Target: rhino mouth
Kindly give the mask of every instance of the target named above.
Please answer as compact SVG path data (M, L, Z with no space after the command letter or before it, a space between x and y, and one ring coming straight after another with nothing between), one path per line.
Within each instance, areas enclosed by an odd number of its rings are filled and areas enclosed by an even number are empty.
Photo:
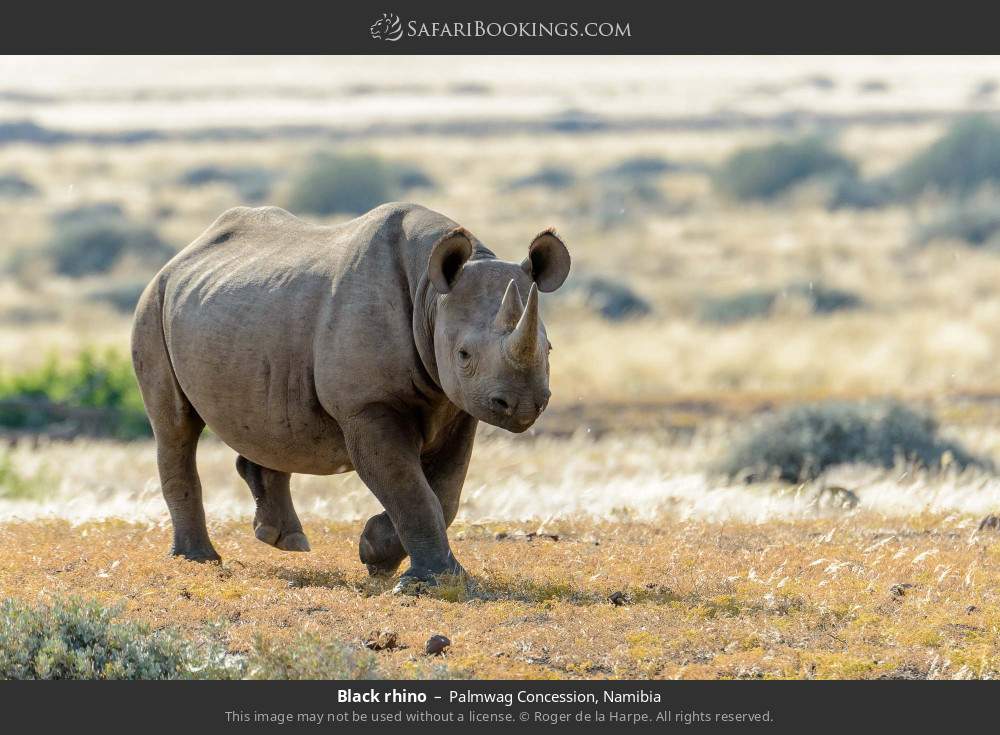
M544 410L544 406L535 412L512 411L508 409L499 408L491 403L483 407L478 417L487 423L515 434L522 433L531 428Z

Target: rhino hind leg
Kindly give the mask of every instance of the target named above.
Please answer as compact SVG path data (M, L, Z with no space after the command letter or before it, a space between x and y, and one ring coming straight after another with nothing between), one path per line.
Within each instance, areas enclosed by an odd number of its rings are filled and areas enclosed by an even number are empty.
M309 544L293 505L290 493L290 474L265 468L239 455L236 465L237 471L248 485L256 503L256 510L253 522L255 537L265 543L285 551L310 551Z
M370 518L367 522L361 535L359 546L359 553L361 560L367 567L370 576L392 576L407 555L389 516L385 511Z
M173 540L171 554L195 561L221 561L221 557L214 548L208 534L202 496L202 489L196 466L196 447L204 423L193 421L184 425L171 427L171 431L167 432L162 427L155 429L157 444L157 459L162 491L170 513L173 527Z
M158 470L162 492L171 517L173 532L171 554L195 561L221 561L211 542L207 530L200 480L196 464L197 445L205 424L179 386L168 355L162 331L160 294L155 281L142 296L137 309L132 341L133 363L144 403L155 437Z

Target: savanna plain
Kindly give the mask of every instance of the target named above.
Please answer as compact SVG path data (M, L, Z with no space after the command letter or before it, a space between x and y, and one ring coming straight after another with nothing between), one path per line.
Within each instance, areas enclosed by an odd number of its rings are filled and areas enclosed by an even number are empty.
M1000 669L1000 212L1000 60L972 58L461 58L15 58L0 58L0 575L0 677L501 678L994 678ZM552 346L551 405L530 432L516 436L483 426L450 539L472 579L394 596L392 580L369 578L357 555L358 535L378 504L356 476L293 477L292 493L313 551L289 554L259 543L252 533L253 500L234 469L236 454L206 431L198 455L210 528L222 564L198 564L169 557L170 531L150 437L127 357L131 313L141 288L164 262L231 206L275 204L311 221L335 223L390 199L416 201L458 220L503 258L519 261L536 232L554 225L573 254L573 271L564 289L542 299ZM451 642L435 655L424 646L436 634Z

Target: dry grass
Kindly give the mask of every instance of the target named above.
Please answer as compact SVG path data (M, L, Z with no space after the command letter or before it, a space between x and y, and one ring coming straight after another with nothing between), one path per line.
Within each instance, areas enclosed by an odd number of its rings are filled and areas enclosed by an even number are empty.
M454 550L476 579L472 592L453 585L416 598L391 596L388 581L368 579L355 555L360 524L311 524L313 553L297 556L276 551L252 539L247 523L226 523L212 529L225 563L205 566L166 557L167 528L112 520L73 526L63 521L6 524L0 528L0 594L30 600L74 593L125 606L126 615L159 626L179 626L188 636L218 636L233 654L249 650L255 636L285 641L303 630L356 643L373 631L395 631L404 647L378 653L381 668L391 676L427 675L441 661L422 654L427 637L442 632L454 641L443 660L451 675L497 678L766 678L992 677L1000 673L1000 601L994 585L1000 561L1000 539L994 531L977 534L970 518L925 515L903 522L869 514L840 519L772 523L767 526L689 522L602 524L566 521L547 528L559 541L517 534L530 528L508 524L464 525L453 530ZM625 605L615 606L607 600L613 592L624 592Z

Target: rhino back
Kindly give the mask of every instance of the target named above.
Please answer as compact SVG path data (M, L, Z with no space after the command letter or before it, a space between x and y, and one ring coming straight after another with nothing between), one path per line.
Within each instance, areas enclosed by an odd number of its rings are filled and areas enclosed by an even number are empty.
M260 465L283 471L324 474L351 469L337 418L363 402L396 396L412 388L411 373L420 371L413 346L411 288L421 255L407 250L407 234L401 226L411 209L399 205L380 208L340 226L312 226L277 208L230 210L164 268L163 326L167 347L179 385L207 425L234 449Z

